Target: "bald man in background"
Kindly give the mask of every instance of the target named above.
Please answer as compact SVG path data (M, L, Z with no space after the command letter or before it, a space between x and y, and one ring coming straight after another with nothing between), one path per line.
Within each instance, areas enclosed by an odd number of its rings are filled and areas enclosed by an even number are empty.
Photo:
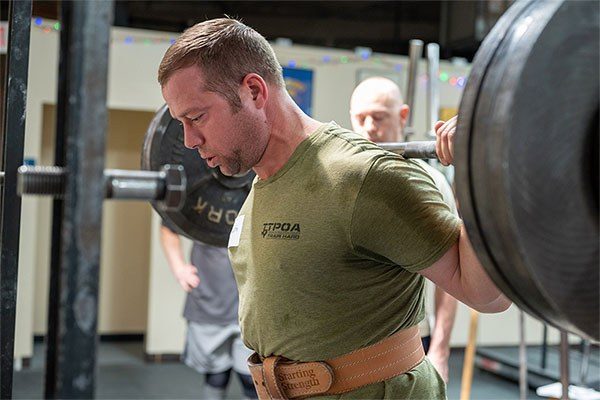
M350 111L353 130L374 142L399 142L404 140L404 127L410 111L408 105L404 104L400 90L397 84L388 78L380 77L373 77L365 80L356 87L351 98ZM457 300L436 286L435 291L435 325L433 330L430 329L427 317L421 322L420 327L423 344L428 357L444 380L448 383L448 375L449 341L456 314ZM445 201L453 212L457 213L455 201L451 187L443 175L437 170L426 163L419 160L425 167L432 177L443 196Z

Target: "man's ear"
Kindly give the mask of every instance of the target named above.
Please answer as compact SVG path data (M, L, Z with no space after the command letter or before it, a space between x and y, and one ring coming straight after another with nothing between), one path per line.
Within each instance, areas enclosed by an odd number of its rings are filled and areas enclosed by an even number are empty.
M399 114L400 121L402 128L404 128L409 114L410 113L410 109L408 105L406 104L404 104L400 107Z
M255 73L250 73L245 76L242 81L241 90L243 93L242 99L246 97L247 98L254 103L255 107L259 109L264 107L268 98L269 92L268 86L263 78L259 75Z

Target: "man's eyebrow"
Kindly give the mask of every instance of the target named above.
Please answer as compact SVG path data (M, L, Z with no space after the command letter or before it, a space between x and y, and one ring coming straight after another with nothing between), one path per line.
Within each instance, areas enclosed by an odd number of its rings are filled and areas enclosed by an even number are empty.
M209 107L191 107L182 112L180 116L171 116L175 119L185 118L189 118L188 115L193 112L196 113L203 112Z

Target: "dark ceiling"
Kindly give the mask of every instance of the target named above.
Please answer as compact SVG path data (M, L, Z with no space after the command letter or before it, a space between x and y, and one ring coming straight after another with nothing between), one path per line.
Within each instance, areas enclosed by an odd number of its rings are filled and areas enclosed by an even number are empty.
M226 15L239 18L271 40L281 37L289 38L295 43L349 49L359 46L369 47L375 52L398 54L407 54L409 39L422 39L425 43L436 42L440 44L442 58L459 57L472 58L482 39L497 19L511 4L513 0L423 1L157 1L139 0L135 1L115 1L114 25L119 26L155 30L179 32L199 21ZM34 15L57 19L58 1L34 1ZM7 19L7 1L2 1L2 18Z

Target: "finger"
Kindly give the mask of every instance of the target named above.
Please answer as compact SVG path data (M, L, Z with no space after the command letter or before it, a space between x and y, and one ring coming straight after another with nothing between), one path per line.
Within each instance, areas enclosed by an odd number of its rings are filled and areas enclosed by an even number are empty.
M439 149L440 162L445 166L447 166L451 164L453 160L449 150L448 135L451 130L455 125L457 119L453 117L446 121L441 124L438 129L437 132L440 138Z
M185 271L189 273L197 274L197 268L190 264L186 264L185 267Z
M448 150L450 158L449 162L452 164L454 163L454 142L456 134L457 124L457 116L456 116L451 119L452 120L452 124L450 126L448 130Z
M451 158L449 150L449 140L448 136L449 132L448 125L447 125L443 127L442 139L443 137L442 146L442 150L444 158L445 165L449 165L451 162Z
M447 139L446 135L448 126L452 123L450 119L447 121L438 121L435 126L436 126L436 151L441 164L445 166L448 165L448 159L447 152L448 154L447 145Z
M448 164L446 160L446 148L445 150L446 144L445 131L441 130L440 129L436 142L436 151L439 160L442 165L447 166Z
M436 154L441 163L442 160L441 143L441 135L440 137L441 132L440 128L443 126L444 122L442 121L436 121L434 130L436 134L436 142L435 144Z
M448 139L450 158L451 156L451 162L453 165L454 157L454 142L455 138L456 128L453 128L449 134L449 141Z
M440 120L436 122L434 126L434 131L436 131L437 133L437 131L444 123L445 122Z
M444 158L445 165L450 165L453 161L450 149L451 132L453 131L454 121L450 120L442 127L442 151Z
M180 280L179 282L181 287L182 287L185 292L189 292L191 291L191 287L189 287L189 286L185 280Z
M193 288L195 288L199 285L200 281L200 280L197 276L193 276L188 280L188 284Z

